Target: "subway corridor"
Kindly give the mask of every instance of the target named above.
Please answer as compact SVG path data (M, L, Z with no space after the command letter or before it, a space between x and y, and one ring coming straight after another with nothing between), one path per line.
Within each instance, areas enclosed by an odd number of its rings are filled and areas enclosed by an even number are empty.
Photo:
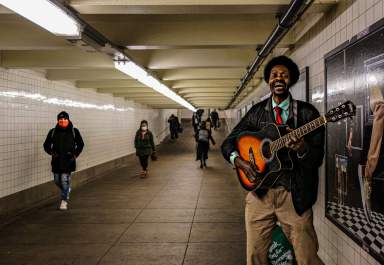
M213 136L216 141L216 146L212 146L207 163L208 167L204 169L199 169L199 162L195 160L195 143L190 126L186 126L184 132L176 143L166 139L159 147L158 161L150 161L149 178L141 179L138 174L139 170L137 158L133 156L128 165L116 170L101 178L87 184L72 192L68 212L57 211L58 200L40 208L18 217L9 224L0 228L0 265L7 265L54 265L182 265L238 265L245 264L244 194L229 164L222 158L219 148L224 136L224 130L214 131Z

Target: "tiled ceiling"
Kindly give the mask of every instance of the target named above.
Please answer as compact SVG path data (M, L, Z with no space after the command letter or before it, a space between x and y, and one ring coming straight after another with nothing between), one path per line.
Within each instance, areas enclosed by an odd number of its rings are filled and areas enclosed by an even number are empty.
M73 0L65 2L75 10L84 21L117 45L125 49L126 53L137 63L146 68L172 89L196 107L224 108L228 105L248 66L255 57L257 50L265 41L277 23L277 16L285 10L290 1L280 0L184 0L180 1L166 0ZM71 80L80 88L97 88L100 93L109 93L157 108L178 108L178 104L116 70L110 57L102 53L72 44L62 37L55 36L23 18L0 6L0 45L1 55L0 66L7 68L30 68L45 69L49 80ZM308 31L314 19L318 18L339 1L335 0L316 0L296 27ZM286 51L294 45L304 32L291 30L276 48ZM259 71L237 102L260 83L261 73Z

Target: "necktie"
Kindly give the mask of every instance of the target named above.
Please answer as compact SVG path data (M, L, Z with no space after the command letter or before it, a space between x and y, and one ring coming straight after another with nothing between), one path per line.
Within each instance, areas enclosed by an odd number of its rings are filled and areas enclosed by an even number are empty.
M274 107L274 108L276 115L276 124L280 125L283 124L283 119L282 121L281 113L282 109L278 106Z

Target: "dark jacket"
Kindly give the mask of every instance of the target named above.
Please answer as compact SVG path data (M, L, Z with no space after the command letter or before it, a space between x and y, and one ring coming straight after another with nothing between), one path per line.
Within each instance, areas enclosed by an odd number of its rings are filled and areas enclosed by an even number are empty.
M139 129L136 133L135 140L134 144L135 144L136 151L136 155L139 156L150 156L155 150L155 146L152 132L148 130L144 135L143 139L141 135L141 130Z
M195 132L198 128L200 124L201 120L201 115L200 117L197 113L193 113L192 120L192 125L195 130Z
M219 118L218 112L214 111L212 111L210 115L212 120L218 120Z
M171 117L168 120L168 121L170 128L171 131L178 131L180 127L180 124L178 118L175 116Z
M78 157L82 151L84 146L84 142L78 129L73 127L72 123L70 122L67 128L63 129L57 125L56 127L50 130L48 134L44 143L44 148L45 152L52 156L51 164L52 168L52 172L57 173L70 173L76 170L76 157Z
M296 212L300 215L310 208L316 202L318 187L318 169L321 165L323 161L324 151L324 137L325 129L322 127L308 134L304 137L306 150L305 156L299 159L294 151L290 152L294 165L294 170L282 172L290 177L290 190L292 194L292 199ZM274 115L272 107L272 97L263 101L253 106L225 140L221 147L224 158L229 162L231 152L236 151L236 139L240 132L247 131L257 131L269 123L274 123ZM319 117L319 113L313 105L302 101L297 101L297 128ZM291 100L287 125L291 128L295 128L295 124L293 114L293 101ZM257 192L258 196L262 196L262 192Z

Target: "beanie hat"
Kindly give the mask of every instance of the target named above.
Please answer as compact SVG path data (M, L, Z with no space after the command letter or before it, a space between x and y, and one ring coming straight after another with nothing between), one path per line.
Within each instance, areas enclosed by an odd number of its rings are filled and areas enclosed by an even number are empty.
M67 112L63 111L59 113L57 117L57 120L64 118L64 119L68 119L69 121L69 114Z

